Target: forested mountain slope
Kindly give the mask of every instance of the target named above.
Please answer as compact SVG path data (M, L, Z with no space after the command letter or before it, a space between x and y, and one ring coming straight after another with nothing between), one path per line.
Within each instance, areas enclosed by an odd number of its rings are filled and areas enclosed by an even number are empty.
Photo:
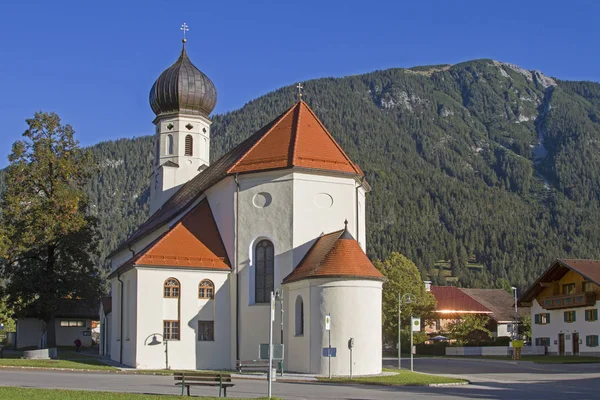
M600 85L596 83L557 81L537 72L490 60L477 60L459 64L388 70L336 79L326 78L305 82L304 98L353 160L361 166L373 188L367 204L368 256L382 258L392 251L398 251L415 261L424 274L438 282L441 278L432 267L437 259L448 260L461 285L494 286L504 278L521 287L532 281L555 257L600 258L600 209ZM92 203L101 221L103 257L148 217L149 180L153 158L153 139L149 136L97 144L91 148L102 166L89 188ZM297 94L291 85L268 94L247 104L239 110L213 117L211 155L213 161L294 103ZM465 267L470 257L486 267L476 274ZM150 121L140 121L140 125L152 132Z

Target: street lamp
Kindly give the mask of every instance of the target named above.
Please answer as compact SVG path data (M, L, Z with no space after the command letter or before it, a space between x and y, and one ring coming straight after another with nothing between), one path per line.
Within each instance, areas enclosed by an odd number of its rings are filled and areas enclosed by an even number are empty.
M514 340L518 340L517 332L518 314L517 295L517 288L513 286L511 288L514 293L514 304L515 312L514 316L513 333Z
M165 345L165 357L166 367L167 371L169 369L168 362L168 339L165 338L162 334L158 333L153 333L148 336L145 341L145 344L152 346L161 344L162 342L158 340L156 336L160 336L163 340ZM152 340L148 343L146 343L151 336Z
M399 294L398 297L399 302L398 309L398 314L399 312L398 319L398 358L399 370L401 370L401 312L402 304L412 304L415 300L413 295L409 293L405 293L404 295ZM411 351L412 353L412 348Z

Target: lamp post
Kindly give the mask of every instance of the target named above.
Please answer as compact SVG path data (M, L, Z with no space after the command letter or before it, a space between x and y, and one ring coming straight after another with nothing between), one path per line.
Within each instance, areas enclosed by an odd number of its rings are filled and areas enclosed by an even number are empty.
M162 334L158 333L153 333L146 338L146 343L150 336L152 336L152 340L147 345L151 346L158 345L162 343L158 340L157 340L156 336L160 336L163 340L165 345L165 357L166 367L165 369L169 370L168 361L168 339L165 338Z
M399 370L401 370L401 312L402 304L410 304L414 302L414 296L408 292L403 295L399 294L398 297L399 302L398 309L398 358ZM412 347L411 350L412 353Z
M513 286L511 288L514 293L514 309L515 307L514 313L513 334L514 341L518 339L517 325L518 323L518 315L517 294L517 288Z

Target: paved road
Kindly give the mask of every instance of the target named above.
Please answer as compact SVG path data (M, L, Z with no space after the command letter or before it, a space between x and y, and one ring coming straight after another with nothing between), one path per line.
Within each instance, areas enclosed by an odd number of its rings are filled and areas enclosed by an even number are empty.
M468 373L474 385L443 387L390 387L277 382L273 384L273 394L290 400L311 399L344 399L351 400L380 399L423 400L490 399L559 400L572 399L583 400L600 398L600 364L564 365L514 364L505 362L444 359L415 359L415 369L427 372L461 376ZM133 375L97 373L79 373L48 371L30 371L2 369L0 373L0 386L15 386L95 390L144 393L178 394L178 389L173 386L173 378L165 376ZM227 391L229 397L257 397L266 395L266 381L235 380L236 386ZM192 393L198 395L217 395L216 388L193 388ZM397 360L391 361L386 360L383 365L397 364Z

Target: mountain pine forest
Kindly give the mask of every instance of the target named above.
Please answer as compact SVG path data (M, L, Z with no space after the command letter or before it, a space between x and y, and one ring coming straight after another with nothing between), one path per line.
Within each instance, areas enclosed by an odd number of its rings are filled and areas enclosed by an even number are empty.
M372 188L367 205L368 256L383 259L392 251L398 251L415 262L424 277L443 285L449 279L455 285L477 287L500 287L508 283L522 288L533 281L553 258L600 258L600 83L563 81L513 65L490 60L476 60L454 65L442 65L387 70L341 78L323 78L304 83L304 98L351 158L362 167ZM92 210L100 218L102 260L149 216L149 185L154 149L152 136L99 143L91 148L100 165L88 188ZM296 91L292 85L262 96L235 111L213 116L211 154L213 161L296 102ZM140 121L152 133L152 121Z

